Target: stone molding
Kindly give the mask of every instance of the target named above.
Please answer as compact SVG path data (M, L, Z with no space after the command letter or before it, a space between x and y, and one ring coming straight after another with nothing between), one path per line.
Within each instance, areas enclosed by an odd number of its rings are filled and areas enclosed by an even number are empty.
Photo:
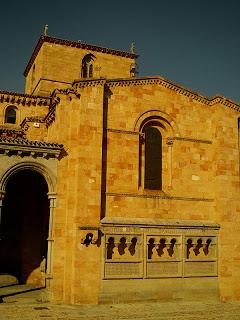
M46 142L42 141L33 141L25 139L19 138L7 138L1 137L0 140L0 153L2 153L5 155L9 156L13 155L17 155L21 157L25 156L40 157L48 158L51 157L59 158L60 155L63 150L63 146L62 144Z
M147 123L149 121L157 121L157 122L165 127L168 133L168 135L175 136L180 136L180 131L177 123L174 118L167 113L162 111L158 109L152 109L145 111L138 116L134 123L133 130L141 132L143 128Z
M114 55L128 58L132 59L136 59L138 55L131 53L122 51L109 48L101 47L94 45L84 43L77 41L73 41L56 38L48 36L44 36L42 35L39 39L37 44L29 61L26 67L24 72L24 76L26 77L33 64L36 57L42 46L44 42L60 45L68 46L86 50L99 52Z
M143 218L137 218L115 217L104 217L100 223L100 227L112 226L113 227L124 227L128 226L133 227L139 227L150 228L154 227L175 228L182 228L187 229L196 228L200 229L205 228L217 229L216 230L220 229L220 225L216 222L205 220L200 221L198 220L188 220L166 219Z
M168 137L167 139L167 143L172 144L174 140L175 141L184 141L197 143L212 144L213 142L209 140L198 139L187 137Z
M103 235L104 261L102 275L104 279L130 279L137 278L141 279L154 278L163 278L210 277L218 277L218 237L220 225L212 221L181 220L163 219L130 218L118 217L104 217L100 223L100 228Z
M76 88L74 87L70 87L72 88L62 89L56 89L52 92L51 97L51 106L56 103L59 103L59 99L58 98L56 102L55 99L59 94L70 95L70 101L71 99L71 95L75 95L78 99L80 98L80 94L78 93Z
M145 198L154 199L173 200L192 201L212 202L214 201L214 199L208 198L189 197L177 196L172 196L164 194L146 194L130 193L126 193L110 192L106 192L106 196L110 197L114 197L133 198Z
M141 135L141 133L134 131L126 130L118 129L110 128L105 129L109 132L124 134L137 135Z
M50 111L45 118L46 127L48 128L55 119L56 113L56 106L53 106Z
M20 127L23 129L21 130L27 131L27 130L29 127L28 122L44 123L45 123L45 117L43 116L31 116L33 117L29 117L23 118L25 119L21 122Z
M168 145L173 143L173 141L183 141L194 142L199 143L212 144L213 142L209 140L199 139L188 137L167 137L166 141ZM143 134L139 132L127 130L118 129L110 128L106 128L107 132L109 132L123 134L137 135L142 136Z
M25 136L25 132L21 127L19 128L13 128L4 126L0 126L0 137L4 137L19 138L24 138Z
M106 79L99 78L101 79L89 79L81 80L83 79L75 80L72 85L73 87L74 88L78 88L91 87L102 86L106 83Z
M107 80L106 83L108 87L124 87L131 86L154 85L159 85L163 87L167 88L180 94L189 97L189 98L204 104L207 105L212 106L218 103L235 110L240 111L240 105L226 98L221 96L217 96L210 98L204 96L200 94L189 89L183 87L175 83L161 77L157 76L158 77L147 77L123 79L115 79Z
M56 106L60 103L60 99L59 95L61 95L61 94L69 96L69 100L71 101L73 97L74 96L79 99L80 99L80 95L77 91L77 89L72 87L73 88L61 89L55 89L52 94L51 97L51 104L49 113L45 117L43 122L47 123L46 124L47 129L55 119L56 111Z
M23 105L28 105L28 106L32 105L45 106L49 106L50 104L50 98L47 98L39 96L34 96L26 94L22 94L13 92L4 91L0 91L0 102L6 102L12 104Z

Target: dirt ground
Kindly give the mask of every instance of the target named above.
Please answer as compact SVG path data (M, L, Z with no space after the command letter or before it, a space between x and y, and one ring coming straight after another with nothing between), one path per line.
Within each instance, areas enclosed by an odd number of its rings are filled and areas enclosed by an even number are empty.
M46 319L51 320L78 320L82 319L95 320L133 319L144 320L142 319L153 320L160 320L164 319L173 320L210 320L223 319L240 320L240 302L222 303L224 302L201 302L155 303L136 303L126 304L104 305L80 305L76 306L70 305L59 305L40 301L40 292L28 292L30 293L21 294L4 298L0 306L0 320L42 320Z

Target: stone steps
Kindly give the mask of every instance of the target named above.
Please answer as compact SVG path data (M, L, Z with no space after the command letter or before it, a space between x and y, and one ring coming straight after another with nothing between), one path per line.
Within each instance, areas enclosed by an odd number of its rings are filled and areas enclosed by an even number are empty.
M37 290L38 290L42 289L33 285L25 284L19 285L18 283L17 285L13 285L7 286L0 288L0 300L2 301L3 298L10 296L12 296L20 294Z
M18 284L18 280L15 276L8 274L0 274L0 288L4 287Z

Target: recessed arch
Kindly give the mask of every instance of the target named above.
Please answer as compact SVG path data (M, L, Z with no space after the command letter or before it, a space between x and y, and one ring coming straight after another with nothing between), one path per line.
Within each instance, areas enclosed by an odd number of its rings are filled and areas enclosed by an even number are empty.
M171 186L172 176L172 145L168 143L169 138L180 136L178 127L175 121L167 114L158 110L148 110L140 115L135 122L134 127L135 132L139 132L139 187L145 190L152 190L164 192Z
M153 119L158 120L159 123L168 131L168 135L171 136L180 136L180 132L176 122L175 121L170 115L157 109L152 109L145 112L140 115L139 116L134 123L134 127L133 130L137 132L141 132L142 128L146 125L146 123L153 120Z
M2 248L0 255L4 262L0 269L0 272L6 273L12 275L20 283L31 283L40 287L46 285L46 275L51 275L52 269L52 251L53 243L48 240L52 238L53 231L54 213L54 200L56 197L55 189L56 185L56 180L53 174L45 165L32 161L27 162L20 162L8 168L0 179L1 203L1 210L0 214L2 218L1 231L3 235L2 242Z
M144 165L144 189L162 190L162 136L161 132L158 127L151 123L144 125L143 132L145 136Z
M92 78L94 74L94 64L96 57L92 54L88 54L83 57L81 65L81 78L85 79L86 78Z
M4 122L10 124L16 124L17 120L17 112L18 108L13 105L9 105L5 110Z
M48 192L50 193L54 193L56 188L56 179L55 177L46 166L36 162L32 162L28 161L30 162L24 162L18 163L12 166L8 169L6 171L3 175L0 180L0 191L4 193L9 179L10 179L12 175L22 170L30 170L35 171L42 175L45 179L48 186Z

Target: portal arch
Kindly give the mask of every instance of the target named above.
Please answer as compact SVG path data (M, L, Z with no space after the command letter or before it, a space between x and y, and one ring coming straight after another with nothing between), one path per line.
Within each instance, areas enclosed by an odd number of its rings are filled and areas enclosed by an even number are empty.
M25 170L30 170L35 171L42 175L45 179L48 186L48 193L55 193L56 191L56 178L50 170L44 165L40 163L32 161L27 161L29 162L21 162L14 165L7 169L0 179L0 192L4 194L5 192L6 186L8 182L12 175L20 171Z
M54 214L56 203L56 178L52 171L45 165L34 161L28 161L26 162L19 162L6 169L0 180L0 232L4 235L4 228L9 231L11 223L5 222L10 220L5 216L8 212L17 218L16 214L19 214L26 217L25 211L20 208L18 213L12 213L18 210L17 204L13 209L9 204L9 193L13 193L14 189L9 187L14 179L17 181L19 189L24 185L24 177L32 176L32 188L35 189L35 185L34 180L37 185L41 179L43 189L45 190L40 193L45 197L44 208L42 212L37 206L33 206L33 199L25 197L21 204L25 206L26 212L28 212L28 217L30 217L30 221L35 221L29 214L28 204L33 207L32 211L35 216L38 211L43 215L42 219L45 232L42 232L43 236L39 241L42 241L42 244L46 243L47 250L43 249L46 254L43 258L45 259L46 265L40 265L40 259L34 262L35 266L38 267L44 272L44 284L50 289L52 276L53 256L53 244ZM32 278L37 274L32 266L33 275ZM34 195L38 197L36 190ZM21 179L16 179L17 177L21 177ZM31 188L29 197L31 197ZM6 241L6 249L8 245ZM35 264L39 262L39 266ZM22 248L18 249L22 251ZM40 203L41 208L42 203ZM25 254L21 252L20 254Z

